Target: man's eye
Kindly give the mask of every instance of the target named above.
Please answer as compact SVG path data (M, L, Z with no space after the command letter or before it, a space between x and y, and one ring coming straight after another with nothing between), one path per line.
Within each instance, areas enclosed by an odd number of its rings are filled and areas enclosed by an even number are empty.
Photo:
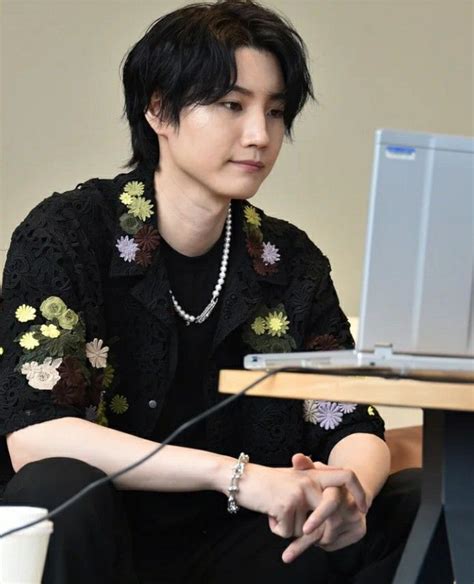
M222 105L227 109L231 111L239 111L242 109L240 103L236 102L229 101L227 102L221 102L221 106Z
M284 110L280 110L274 109L269 112L271 117L278 118L282 118L284 115Z

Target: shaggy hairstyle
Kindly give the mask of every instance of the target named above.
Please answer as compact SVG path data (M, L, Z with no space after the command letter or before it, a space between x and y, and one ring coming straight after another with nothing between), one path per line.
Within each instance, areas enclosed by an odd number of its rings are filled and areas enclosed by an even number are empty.
M158 19L150 26L143 37L125 54L122 74L125 100L124 111L130 127L131 135L132 156L125 166L134 167L142 163L156 167L159 162L159 143L156 135L149 125L144 115L156 90L160 93L160 119L179 127L180 112L185 107L198 104L203 105L214 103L231 91L236 82L237 75L235 52L238 48L247 47L268 51L276 57L282 70L285 86L284 122L287 136L291 138L292 123L310 96L314 100L313 90L307 64L307 51L303 40L288 21L275 12L251 0L219 0L214 3L197 3L185 6Z

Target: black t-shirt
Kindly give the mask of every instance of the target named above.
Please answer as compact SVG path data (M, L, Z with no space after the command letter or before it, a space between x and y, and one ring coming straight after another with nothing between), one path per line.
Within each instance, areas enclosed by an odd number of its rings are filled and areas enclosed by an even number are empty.
M203 388L203 381L220 309L219 301L210 316L201 324L187 325L184 319L177 315L178 347L178 356L176 372L155 430L154 439L161 441L181 424L206 408L206 401ZM188 314L199 315L211 300L213 291L218 279L223 250L225 232L209 251L203 255L195 257L185 256L176 251L163 240L162 247L171 288L175 297L180 305ZM206 449L204 421L195 426L187 430L172 443L178 445Z
M183 423L206 409L206 397L204 392L203 381L220 309L219 302L207 320L200 324L187 325L185 321L177 315L176 320L178 335L178 358L175 376L169 389L163 409L151 439L160 442ZM172 533L179 534L184 525L200 529L213 517L220 518L226 514L226 500L219 492L195 492L127 493L134 533L142 533L145 538L158 531L165 531L172 540ZM162 240L162 250L171 288L175 297L183 309L190 314L199 315L210 301L219 273L226 231L207 253L201 256L189 257L182 255ZM204 421L183 432L171 444L207 450Z

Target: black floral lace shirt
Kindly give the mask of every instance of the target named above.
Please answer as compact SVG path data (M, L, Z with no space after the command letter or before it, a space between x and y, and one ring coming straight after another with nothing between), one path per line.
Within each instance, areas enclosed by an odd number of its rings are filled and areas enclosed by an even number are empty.
M177 367L177 317L170 298L167 274L160 248L152 168L141 167L111 179L91 179L66 193L55 193L34 208L14 232L5 267L0 315L0 437L0 485L13 474L4 436L23 427L64 416L82 417L144 438L153 435ZM302 231L287 222L267 216L248 202L233 201L232 243L226 280L218 304L219 315L209 356L203 390L208 406L225 398L218 391L218 371L224 368L241 368L245 353L353 348L349 324L340 307L330 275L330 262ZM365 432L383 437L384 423L374 407L355 404L245 397L205 421L208 450L235 456L245 450L253 462L276 466L289 465L293 453L301 451L325 462L335 444L350 433Z

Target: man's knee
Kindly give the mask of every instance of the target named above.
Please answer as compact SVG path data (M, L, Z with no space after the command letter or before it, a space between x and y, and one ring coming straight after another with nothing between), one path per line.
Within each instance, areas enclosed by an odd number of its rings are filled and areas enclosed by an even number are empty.
M389 476L380 494L381 496L386 498L400 501L404 505L408 505L413 508L417 509L419 505L421 497L421 489L422 469L418 468L410 468L401 470Z
M422 470L418 468L400 470L389 476L383 488L375 499L369 517L368 515L369 523L375 520L376 524L380 522L391 529L399 530L403 534L408 534L415 518L420 504L421 494L421 476Z
M93 482L104 477L106 473L82 461L71 458L46 458L26 465L19 470L7 485L4 495L4 502L11 504L32 505L45 507L51 509L57 506ZM111 489L110 485L98 487L94 496L101 498L109 496Z

